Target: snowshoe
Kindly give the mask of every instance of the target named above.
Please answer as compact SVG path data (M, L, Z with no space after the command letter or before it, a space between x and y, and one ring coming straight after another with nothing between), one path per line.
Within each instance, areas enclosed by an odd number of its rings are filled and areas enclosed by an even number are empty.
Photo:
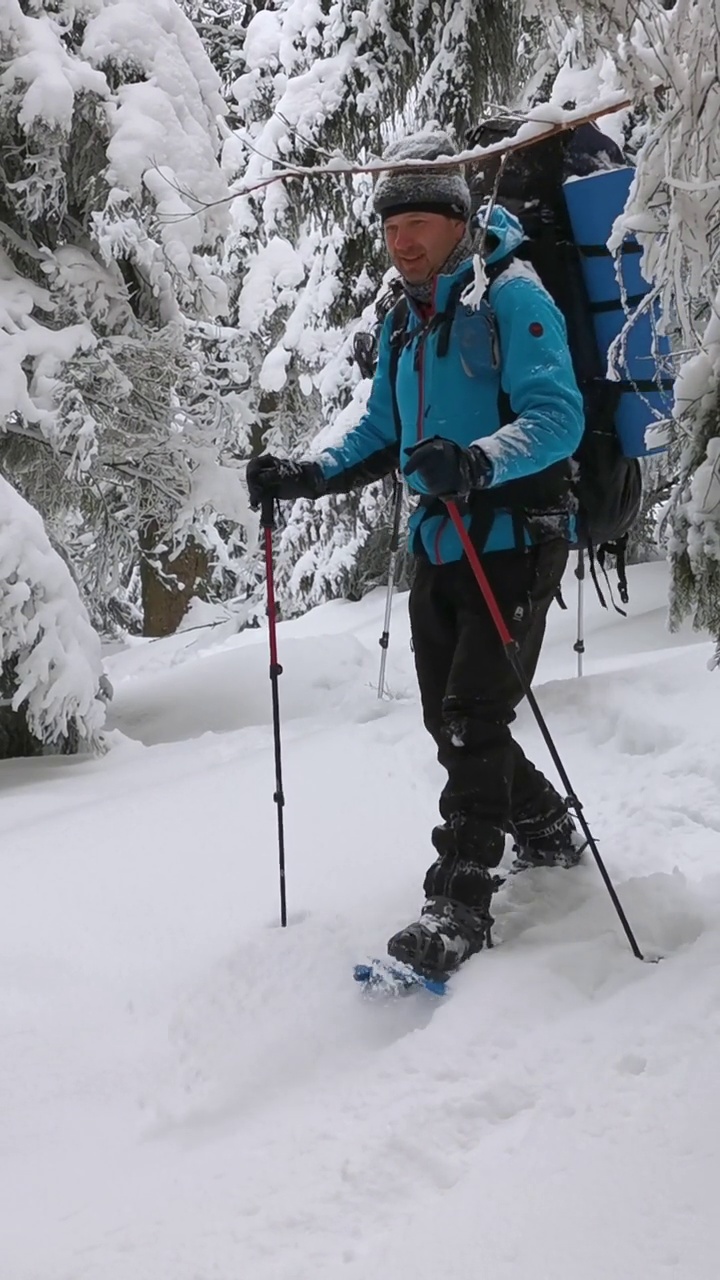
M446 987L445 982L423 976L406 964L391 960L375 959L367 963L355 965L353 976L356 982L363 984L369 994L396 996L406 995L420 987L435 996L445 995Z

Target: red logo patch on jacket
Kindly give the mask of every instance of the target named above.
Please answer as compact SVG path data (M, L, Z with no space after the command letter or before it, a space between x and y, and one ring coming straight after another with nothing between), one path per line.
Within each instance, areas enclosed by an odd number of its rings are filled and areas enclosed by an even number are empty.
M539 337L543 335L544 331L543 325L540 322L536 321L529 324L529 333L534 337Z

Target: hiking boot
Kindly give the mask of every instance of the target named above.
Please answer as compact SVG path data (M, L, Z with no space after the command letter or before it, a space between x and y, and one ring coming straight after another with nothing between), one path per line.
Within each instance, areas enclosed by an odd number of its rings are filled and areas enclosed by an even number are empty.
M492 947L491 928L494 921L488 909L496 878L488 876L487 906L472 908L445 897L428 898L422 909L419 920L402 929L389 940L387 947L390 956L408 965L424 977L444 982L470 956L486 947Z
M576 866L581 860L587 841L582 833L578 831L570 814L566 810L553 821L529 823L518 824L515 829L516 841L513 845L515 859L510 869L513 874L524 870L543 867L552 868L558 867L565 868Z

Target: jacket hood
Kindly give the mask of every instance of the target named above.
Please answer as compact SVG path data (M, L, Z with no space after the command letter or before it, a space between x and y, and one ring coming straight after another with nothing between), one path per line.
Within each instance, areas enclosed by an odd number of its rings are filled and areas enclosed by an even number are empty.
M498 243L486 257L486 262L491 265L517 250L526 238L519 220L500 204L494 204L487 228L488 234L497 238ZM479 232L484 227L487 205L480 207L474 217L471 225L472 229Z

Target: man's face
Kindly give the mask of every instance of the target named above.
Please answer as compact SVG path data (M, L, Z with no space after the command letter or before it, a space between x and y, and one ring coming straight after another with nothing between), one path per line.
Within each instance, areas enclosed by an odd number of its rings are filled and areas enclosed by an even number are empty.
M417 284L426 282L439 271L463 236L465 229L465 222L434 212L410 212L394 214L384 222L385 241L392 263L409 283Z

